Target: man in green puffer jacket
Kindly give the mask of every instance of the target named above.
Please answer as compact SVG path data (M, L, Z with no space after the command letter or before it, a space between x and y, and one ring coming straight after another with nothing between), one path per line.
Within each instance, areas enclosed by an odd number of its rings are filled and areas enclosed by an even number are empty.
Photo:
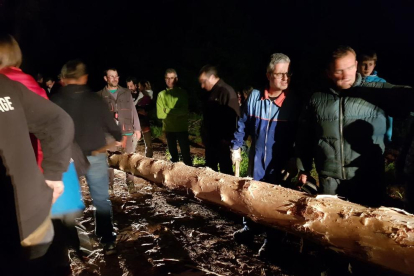
M388 83L362 83L361 75L357 71L357 64L355 51L349 47L341 46L332 52L326 72L331 85L312 95L302 115L298 132L297 146L298 156L298 166L301 171L298 180L304 184L309 180L312 163L314 159L320 182L320 194L336 194L356 203L372 206L379 206L385 194L385 187L383 183L384 165L383 153L384 149L384 135L386 131L386 114L393 116L392 110L383 110L387 105L387 98L402 88ZM412 90L403 88L404 92L412 92ZM395 105L395 98L392 102L388 100L389 104ZM369 93L374 89L376 93Z

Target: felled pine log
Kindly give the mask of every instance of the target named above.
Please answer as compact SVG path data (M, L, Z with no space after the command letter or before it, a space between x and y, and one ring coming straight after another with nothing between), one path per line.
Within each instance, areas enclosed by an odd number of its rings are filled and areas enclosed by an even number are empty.
M363 206L342 200L333 196L311 196L301 192L266 183L219 173L207 168L196 168L187 166L182 163L172 163L165 161L148 158L138 154L110 155L109 160L109 165L156 183L161 184L170 189L191 190L197 198L223 206L233 211L248 217L255 221L313 240L334 250L355 258L370 262L409 275L414 275L414 216L401 210L382 207L378 208L367 208Z

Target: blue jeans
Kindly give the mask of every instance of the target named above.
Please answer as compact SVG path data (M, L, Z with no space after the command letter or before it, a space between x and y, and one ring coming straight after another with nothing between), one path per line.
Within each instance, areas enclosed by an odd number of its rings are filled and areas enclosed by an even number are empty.
M90 168L86 174L86 178L89 188L94 207L96 208L95 213L95 234L101 238L101 243L107 243L115 241L116 236L113 232L112 211L111 201L109 199L109 184L108 167L106 154L100 154L96 156L87 156L87 158L90 163Z

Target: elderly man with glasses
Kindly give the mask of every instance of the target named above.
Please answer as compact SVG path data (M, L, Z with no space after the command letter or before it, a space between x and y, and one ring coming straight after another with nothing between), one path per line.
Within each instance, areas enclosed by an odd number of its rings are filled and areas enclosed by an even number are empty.
M290 61L289 57L281 53L276 53L271 55L266 74L268 81L266 88L261 91L257 90L253 90L248 99L245 105L238 123L232 142L232 159L233 163L241 161L241 148L245 139L250 136L252 141L249 153L249 159L248 174L255 180L267 182L273 184L283 184L287 185L291 178L297 174L294 156L294 144L296 133L297 122L299 115L299 105L296 95L288 90L291 75L290 70ZM236 241L241 242L248 242L253 239L252 231L245 221L245 227L234 234ZM264 246L260 252L264 252Z

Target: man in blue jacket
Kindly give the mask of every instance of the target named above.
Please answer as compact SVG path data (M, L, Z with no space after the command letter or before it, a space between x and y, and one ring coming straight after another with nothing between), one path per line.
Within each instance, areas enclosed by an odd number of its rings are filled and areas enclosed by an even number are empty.
M286 185L292 176L296 176L295 167L288 164L295 164L295 159L293 159L295 135L297 122L299 113L297 97L293 93L288 90L291 74L289 70L290 66L290 61L289 57L281 53L276 53L271 56L266 75L269 82L267 88L262 91L257 90L253 90L248 99L243 109L232 143L232 159L233 163L239 162L242 158L240 152L245 138L247 138L250 134L252 141L249 153L249 161L248 174L255 180L276 184ZM245 220L245 227L234 234L236 241L246 241L252 237L250 229Z
M297 97L291 92L287 90L289 84L291 73L289 72L290 60L285 54L277 53L272 55L268 66L266 75L269 82L268 87L262 91L257 90L253 90L247 101L242 112L241 117L238 121L238 125L232 141L232 159L233 163L240 160L240 149L244 143L244 138L250 135L252 140L249 156L249 166L248 173L253 179L274 184L281 184L287 179L288 173L286 169L289 159L293 156L296 125L298 116L298 104Z

